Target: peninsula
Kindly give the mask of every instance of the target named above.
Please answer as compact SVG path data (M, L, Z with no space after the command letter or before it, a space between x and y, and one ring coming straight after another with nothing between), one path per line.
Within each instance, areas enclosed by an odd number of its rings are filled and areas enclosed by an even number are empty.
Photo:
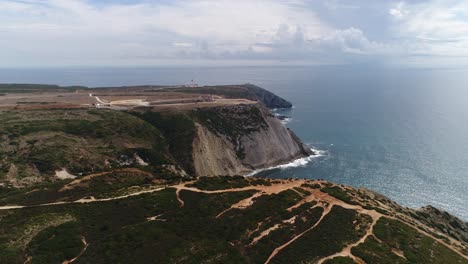
M321 180L289 179L277 180L242 176L256 170L286 163L316 154L271 112L271 108L292 107L291 103L259 87L250 84L195 87L138 86L93 88L22 84L3 84L0 88L0 263L468 263L468 225L445 211L429 206L418 209L405 208L382 195L363 188L358 189Z

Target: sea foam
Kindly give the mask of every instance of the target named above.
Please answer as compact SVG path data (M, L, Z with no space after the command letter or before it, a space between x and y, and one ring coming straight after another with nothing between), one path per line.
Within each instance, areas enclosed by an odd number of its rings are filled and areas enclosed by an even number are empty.
M303 167L307 165L308 163L317 158L322 157L326 155L326 151L322 150L319 150L311 147L310 149L315 153L312 155L294 160L288 163L283 164L266 168L255 170L244 176L250 177L248 176L253 176L261 172L266 171L277 169L281 169L281 170L290 168L299 167Z

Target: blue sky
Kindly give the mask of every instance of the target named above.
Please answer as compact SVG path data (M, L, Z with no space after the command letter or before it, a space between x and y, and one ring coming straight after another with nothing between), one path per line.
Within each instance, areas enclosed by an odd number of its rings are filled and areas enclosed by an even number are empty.
M76 65L104 66L109 65L280 65L367 63L419 66L466 65L468 52L468 2L460 0L397 1L373 0L287 0L281 1L257 0L159 0L0 0L0 67L30 67Z

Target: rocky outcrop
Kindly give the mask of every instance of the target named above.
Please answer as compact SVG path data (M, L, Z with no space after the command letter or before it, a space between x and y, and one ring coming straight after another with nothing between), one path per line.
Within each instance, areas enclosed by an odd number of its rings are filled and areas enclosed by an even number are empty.
M418 219L425 224L432 227L441 232L445 234L458 240L465 240L465 242L468 242L468 223L466 223L454 216L445 211L439 209L429 205L414 211L413 217Z
M242 106L216 108L209 114L204 113L205 118L196 123L196 130L192 154L196 176L237 175L246 174L254 170L278 165L313 154L309 147L303 144L295 134L287 128L265 108L259 105L240 105ZM222 124L218 122L230 122Z
M244 87L250 92L254 94L258 101L262 102L263 104L269 108L291 108L293 104L269 91L257 86L250 84L246 84L242 86Z

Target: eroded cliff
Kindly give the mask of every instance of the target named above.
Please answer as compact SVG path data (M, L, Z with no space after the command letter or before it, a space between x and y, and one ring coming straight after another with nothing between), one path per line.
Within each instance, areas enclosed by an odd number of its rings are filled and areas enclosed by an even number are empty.
M200 110L197 114L196 131L193 143L193 160L196 176L241 175L259 169L286 163L298 158L308 156L313 154L309 147L303 144L294 133L287 128L265 108L260 105L240 105L232 107L222 107Z

